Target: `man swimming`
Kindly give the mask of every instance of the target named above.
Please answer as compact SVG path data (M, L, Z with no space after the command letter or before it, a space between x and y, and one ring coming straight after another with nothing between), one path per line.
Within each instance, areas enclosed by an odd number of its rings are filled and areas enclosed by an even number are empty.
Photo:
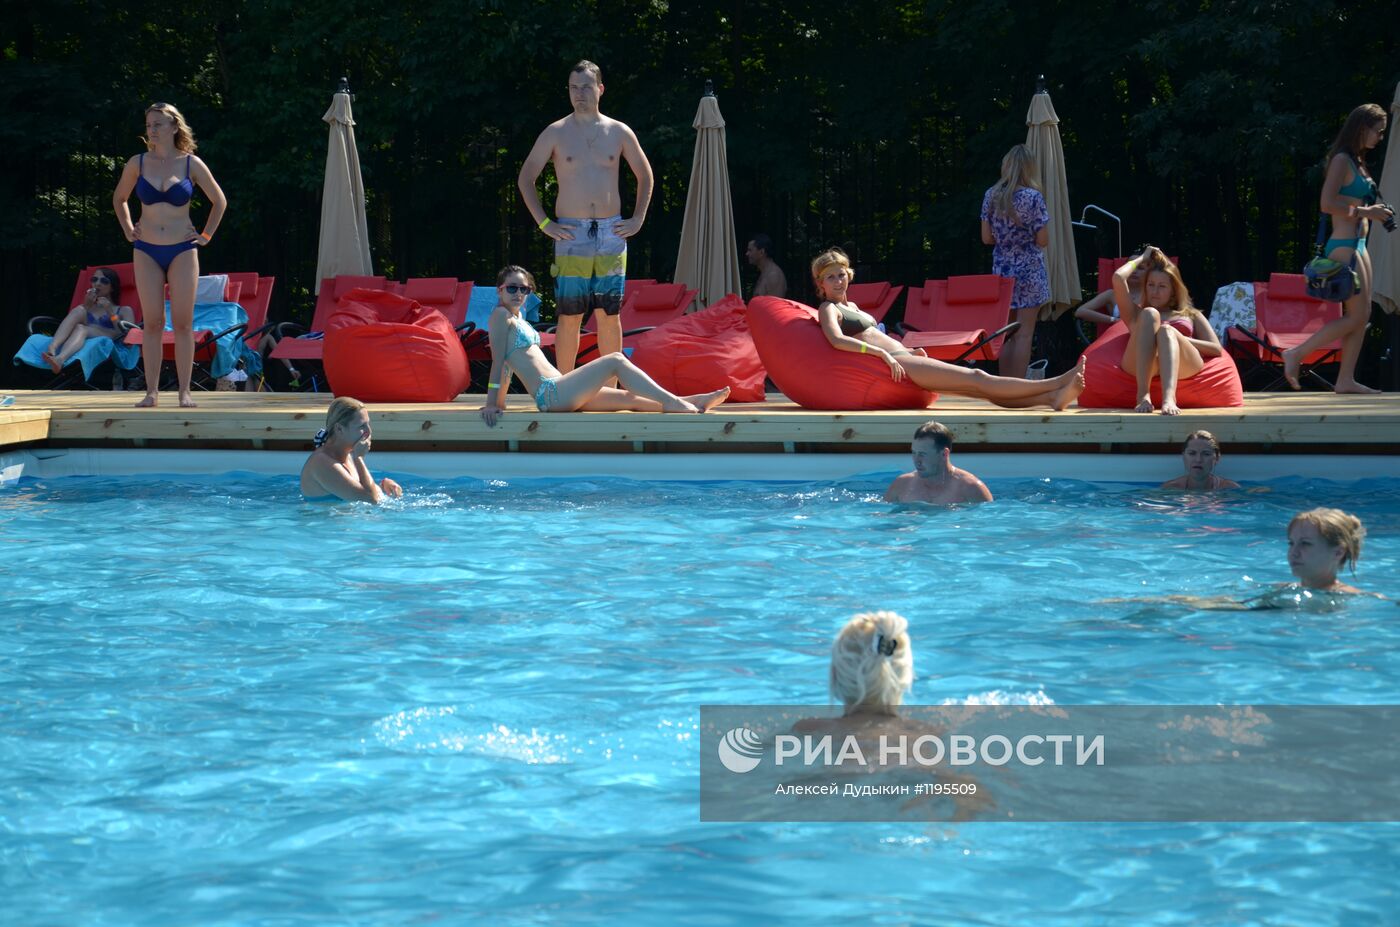
M983 482L974 475L951 464L950 457L953 436L945 426L935 421L930 421L919 427L915 433L911 450L915 469L896 478L887 489L884 501L901 503L916 502L936 504L950 504L993 501L993 496Z

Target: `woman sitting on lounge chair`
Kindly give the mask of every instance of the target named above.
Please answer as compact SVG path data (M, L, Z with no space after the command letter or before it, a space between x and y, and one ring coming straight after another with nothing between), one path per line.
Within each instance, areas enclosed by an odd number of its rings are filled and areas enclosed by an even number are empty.
M363 403L351 397L338 397L329 405L325 427L314 437L315 449L304 465L300 477L300 490L308 501L324 501L335 499L380 504L385 497L400 498L404 490L393 480L386 477L376 482L368 469L364 459L370 449L372 435L368 411Z
M1113 279L1114 297L1130 333L1121 362L1122 369L1137 378L1137 412L1154 412L1150 391L1153 378L1160 375L1162 395L1162 415L1178 415L1181 411L1175 400L1178 381L1196 376L1204 367L1206 359L1221 356L1222 348L1216 334L1203 314L1195 309L1178 269L1161 249L1148 245L1142 253L1117 269ZM1140 267L1145 270L1140 306L1132 294L1129 280Z
M539 346L540 337L520 312L535 283L532 274L514 264L499 271L497 286L499 302L488 322L492 358L486 398L480 414L490 428L503 413L512 374L518 377L532 395L539 412L598 411L602 412L635 411L686 413L707 412L724 401L730 392L728 386L705 394L678 397L663 388L621 353L608 354L563 374L550 363ZM615 377L624 389L611 388L603 385Z
M812 278L819 301L818 318L828 342L837 350L873 354L889 364L892 378L897 381L907 376L918 386L926 390L979 398L1005 408L1024 408L1046 405L1060 411L1072 404L1084 389L1083 358L1078 367L1052 379L1034 380L995 376L983 371L942 362L911 351L898 341L878 329L874 318L847 300L847 290L853 278L849 260L841 249L831 249L817 256L811 263Z
M82 303L72 308L59 326L42 356L56 375L82 347L89 337L104 337L119 340L123 337L127 326L135 324L134 309L120 304L120 282L116 271L109 268L100 268L93 273Z

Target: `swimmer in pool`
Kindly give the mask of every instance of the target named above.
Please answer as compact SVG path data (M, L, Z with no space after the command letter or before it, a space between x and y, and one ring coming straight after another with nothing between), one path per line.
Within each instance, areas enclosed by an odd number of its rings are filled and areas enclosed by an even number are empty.
M1111 599L1106 602L1151 602L1177 604L1208 610L1258 610L1301 607L1331 609L1345 604L1339 596L1362 595L1385 599L1383 595L1367 592L1341 581L1337 574L1348 565L1354 573L1366 531L1361 519L1335 508L1316 508L1295 515L1288 525L1288 564L1298 582L1281 584L1253 598L1242 600L1227 596L1202 597L1178 595L1154 598Z
M953 436L947 427L936 421L930 421L919 427L914 434L911 451L915 469L896 478L887 489L884 501L900 503L919 502L944 505L973 502L991 502L994 498L984 483L974 475L951 464L950 457Z
M370 448L372 435L368 410L361 401L348 397L336 397L329 406L325 426L315 437L315 449L304 465L300 477L300 490L306 499L316 501L334 498L346 501L360 501L379 504L387 497L400 499L404 492L398 483L386 477L376 483L364 460Z
M1185 467L1185 474L1162 484L1160 488L1201 492L1240 489L1239 483L1215 475L1214 470L1219 462L1221 455L1219 443L1209 430L1197 430L1188 436L1183 446L1182 456Z
M912 646L906 618L892 611L879 611L854 615L838 633L832 648L829 685L832 696L842 701L843 713L839 718L811 718L798 721L791 730L795 734L816 737L829 736L838 740L850 735L870 746L865 755L876 756L880 738L943 736L946 732L942 728L899 715L899 708L914 679ZM952 820L965 820L995 803L982 791L954 797L956 811ZM951 773L939 766L924 771L946 782L975 783L973 779ZM923 801L918 799L901 806L907 809Z

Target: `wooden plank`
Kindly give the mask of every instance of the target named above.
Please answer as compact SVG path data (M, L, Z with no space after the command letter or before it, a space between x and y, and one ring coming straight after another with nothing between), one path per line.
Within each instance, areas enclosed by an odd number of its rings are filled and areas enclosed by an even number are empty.
M0 448L30 442L46 440L49 436L51 413L45 410L18 409L0 409Z
M1003 410L977 400L945 396L934 409L868 412L820 412L801 409L775 393L762 403L726 405L705 416L638 413L540 414L526 396L510 396L507 413L492 430L478 416L483 396L466 395L446 404L404 403L372 405L376 442L403 448L470 445L529 450L554 445L607 446L630 452L636 447L664 451L667 445L780 448L819 444L823 450L907 444L919 423L935 418L952 428L964 449L981 445L1036 447L1074 445L1090 451L1137 445L1179 444L1193 429L1208 428L1227 444L1306 445L1309 452L1329 446L1364 445L1383 450L1400 444L1400 395L1338 396L1328 393L1248 394L1243 409L1186 410L1181 416L1144 415L1122 410ZM322 424L330 395L201 393L197 409L179 409L167 393L157 409L134 409L138 396L129 392L18 392L15 406L0 411L0 423L24 421L29 437L3 440L42 440L32 423L43 419L48 440L127 445L150 442L211 446L302 446Z

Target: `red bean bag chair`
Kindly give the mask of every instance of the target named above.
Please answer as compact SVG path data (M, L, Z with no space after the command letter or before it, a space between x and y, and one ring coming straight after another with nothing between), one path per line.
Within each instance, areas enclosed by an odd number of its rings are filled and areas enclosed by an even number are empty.
M1127 325L1121 321L1116 322L1084 352L1086 386L1077 403L1082 408L1133 409L1137 403L1136 377L1124 371L1120 364L1130 335ZM1243 406L1243 390L1237 367L1227 353L1217 357L1207 359L1203 368L1196 376L1177 382L1177 403L1182 409L1195 408L1236 407ZM1151 387L1153 405L1161 408L1161 378L1154 378Z
M665 388L681 396L712 391L726 385L731 388L728 402L760 402L764 400L765 370L749 332L743 300L735 295L730 295L704 310L668 321L638 338L630 359Z
M326 376L333 392L369 402L450 402L467 387L469 380L467 358L453 327L441 312L423 307L419 302L388 292L361 288L349 292L326 322L323 361Z
M827 340L818 323L816 310L790 300L760 295L749 302L747 312L750 334L770 378L787 397L805 408L816 410L846 410L923 409L933 404L938 395L914 385L907 377L897 382L891 377L889 367L880 357L834 349Z

